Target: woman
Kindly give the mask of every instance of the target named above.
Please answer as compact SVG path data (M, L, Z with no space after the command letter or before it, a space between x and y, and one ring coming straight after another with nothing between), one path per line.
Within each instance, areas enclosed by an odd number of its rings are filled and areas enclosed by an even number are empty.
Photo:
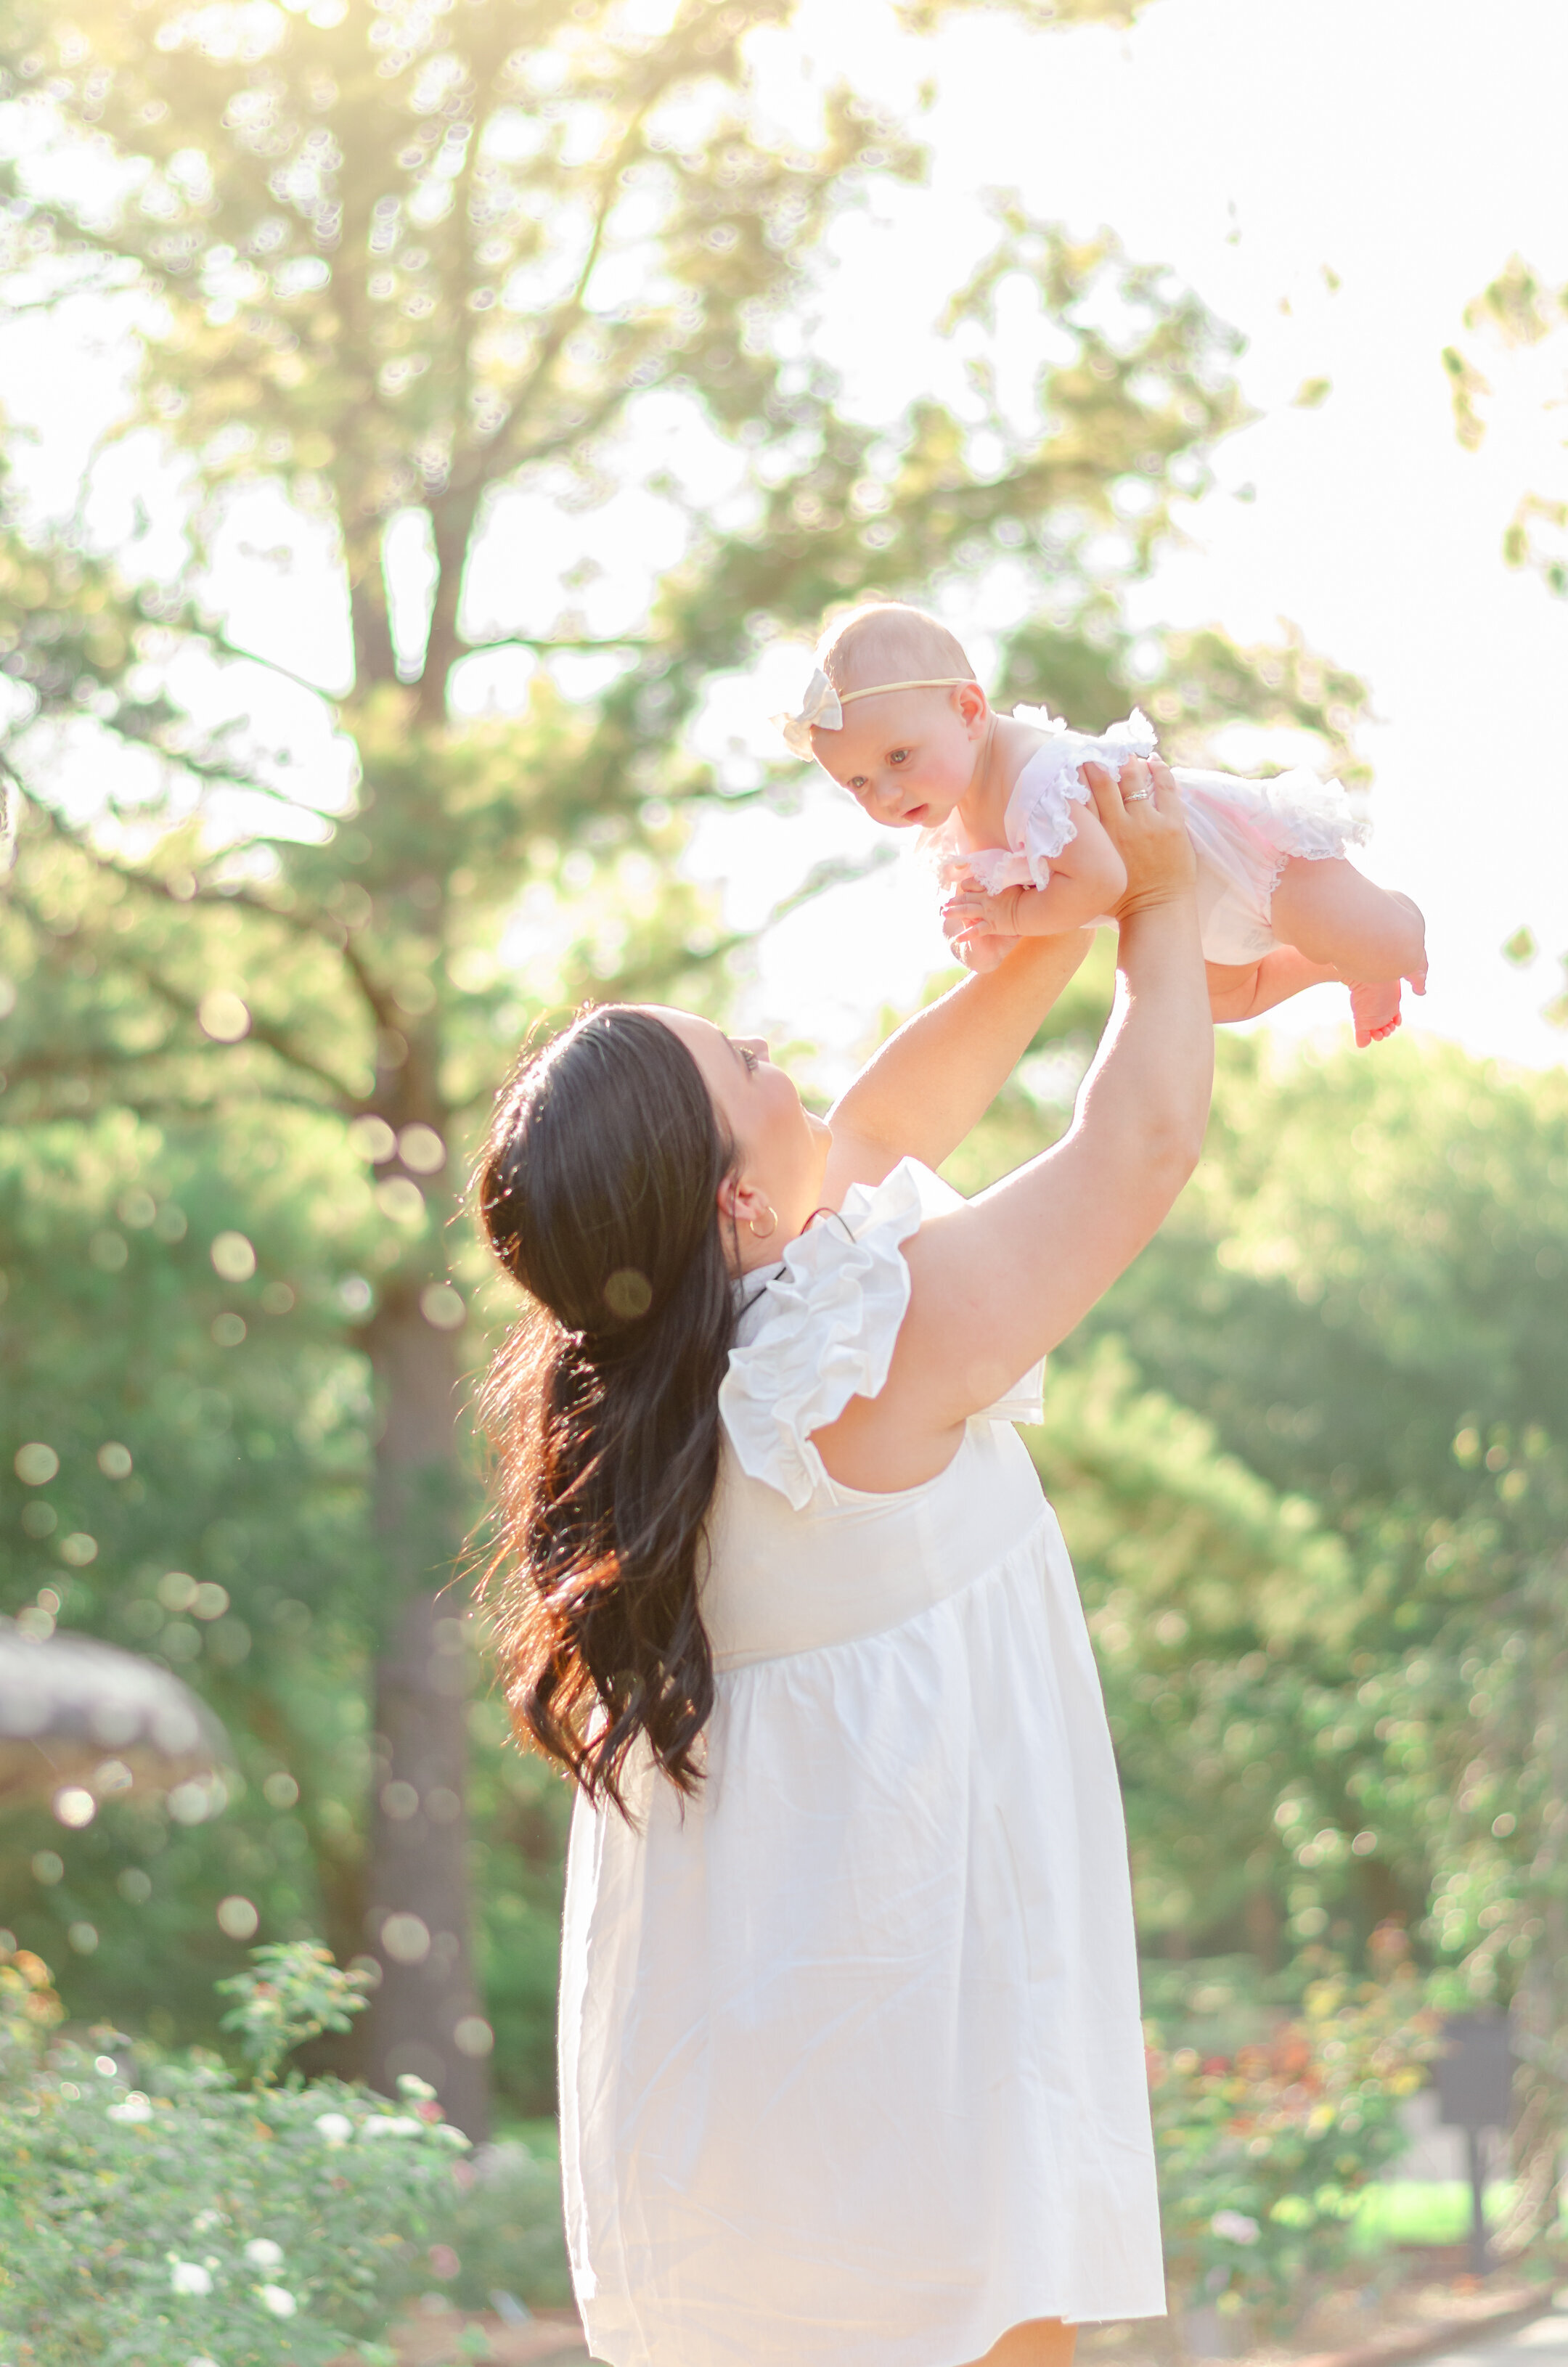
M1118 1004L1066 1139L968 1205L929 1173L983 1113L1083 954L1082 941L1039 940L915 1017L885 1046L822 1124L756 1045L677 1011L593 1011L524 1066L503 1097L479 1182L490 1240L534 1303L490 1380L508 1553L491 1582L509 1699L519 1726L577 1779L562 1950L561 2052L563 2164L575 2288L596 2358L636 2367L1067 2367L1075 2320L1162 2313L1164 2301L1123 1825L1104 1711L1066 1552L1011 1419L1038 1410L1038 1360L1073 1329L1156 1229L1198 1158L1211 1079L1211 1036L1187 844L1170 774L1133 764L1093 778L1097 809L1126 863Z

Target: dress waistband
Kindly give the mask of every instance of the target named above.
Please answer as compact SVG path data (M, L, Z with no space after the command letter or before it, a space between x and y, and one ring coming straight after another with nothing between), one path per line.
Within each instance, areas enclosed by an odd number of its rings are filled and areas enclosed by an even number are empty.
M982 1578L1051 1515L1027 1449L1010 1425L976 1419L947 1469L917 1489L881 1496L835 1488L796 1512L778 1490L747 1477L726 1448L708 1525L710 1559L700 1599L717 1670L723 1671L863 1638L893 1627Z

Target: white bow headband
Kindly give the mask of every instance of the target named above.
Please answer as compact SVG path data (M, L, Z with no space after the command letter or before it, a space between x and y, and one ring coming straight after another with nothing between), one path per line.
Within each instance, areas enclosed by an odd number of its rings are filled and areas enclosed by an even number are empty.
M843 707L857 700L886 693L915 688L960 686L974 680L971 675L883 683L840 694L819 667L814 671L805 691L801 708L794 713L772 718L791 753L809 761L814 755L810 735L812 730L839 730L843 724Z

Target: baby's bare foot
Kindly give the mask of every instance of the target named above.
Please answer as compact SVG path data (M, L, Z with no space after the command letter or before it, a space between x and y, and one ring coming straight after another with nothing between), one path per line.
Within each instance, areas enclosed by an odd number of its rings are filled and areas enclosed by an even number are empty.
M1353 983L1349 990L1358 1048L1365 1048L1372 1042L1384 1040L1394 1033L1401 1024L1401 980L1397 980Z

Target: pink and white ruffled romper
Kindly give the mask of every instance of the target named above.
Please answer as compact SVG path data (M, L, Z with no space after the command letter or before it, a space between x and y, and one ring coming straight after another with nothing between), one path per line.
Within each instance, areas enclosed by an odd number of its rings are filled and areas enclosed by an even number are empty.
M1288 859L1339 857L1369 835L1342 786L1300 768L1262 782L1221 773L1176 767L1174 773L1198 862L1198 901L1203 953L1214 964L1244 966L1257 962L1278 944L1269 920L1273 893ZM1074 808L1091 797L1081 772L1085 762L1102 764L1117 774L1130 757L1151 757L1158 745L1153 729L1139 710L1100 736L1075 732L1044 708L1018 706L1013 717L1051 736L1026 762L1011 794L1005 818L1006 848L963 848L954 821L921 837L946 889L971 877L987 895L1018 885L1043 889L1051 878L1050 866L1076 834Z
M721 1400L724 1441L703 1600L719 1687L700 1794L686 1804L646 1762L628 1794L636 1823L578 1801L569 1846L559 2056L567 2225L575 2287L594 2357L616 2367L959 2367L1028 2318L1102 2319L1162 2314L1163 2273L1123 1816L1096 1670L1062 1535L1012 1421L1039 1419L1039 1370L969 1427L952 1463L920 1487L873 1495L830 1479L812 1433L884 1383L911 1288L902 1244L955 1194L911 1161L790 1244L777 1271L752 1276Z

